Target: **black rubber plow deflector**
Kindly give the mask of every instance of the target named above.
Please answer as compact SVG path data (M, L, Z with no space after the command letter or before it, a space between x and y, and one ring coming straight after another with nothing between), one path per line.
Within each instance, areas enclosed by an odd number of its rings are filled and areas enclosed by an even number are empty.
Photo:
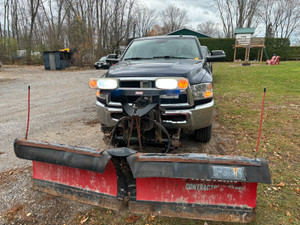
M217 156L202 154L174 154L176 155L168 154L143 154L140 153L126 157L134 177L136 178L155 177L181 178L186 179L193 179L224 180L244 182L266 183L270 184L271 180L267 162L264 158L257 158L253 159L244 157ZM232 168L236 168L236 172Z
M59 165L82 169L103 173L107 163L111 159L111 155L98 149L85 147L68 146L61 144L41 142L35 141L31 141L23 139L16 139L14 143L14 150L17 157L24 159L41 162L46 162L46 163Z

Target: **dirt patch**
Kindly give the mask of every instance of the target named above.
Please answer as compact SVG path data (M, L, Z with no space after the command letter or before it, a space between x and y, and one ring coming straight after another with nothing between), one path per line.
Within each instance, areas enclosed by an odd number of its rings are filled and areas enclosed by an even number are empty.
M100 123L98 119L93 119L95 120L92 120L84 122L84 124L90 126L94 126L99 125L100 128Z
M16 79L17 78L10 78L0 77L0 82L12 81Z
M266 66L266 64L262 63L250 63L252 62L248 63L251 65L245 65L248 66ZM237 63L239 64L234 64L228 65L233 67L237 67L242 66L240 67L244 66L243 63Z
M6 217L6 222L11 222L16 216L16 215L24 209L24 205L17 205L15 206L7 212Z
M0 187L1 189L6 187L8 183L16 181L18 176L24 176L24 171L32 171L32 167L30 166L28 167L14 170L10 170L5 172L0 173L0 182L1 180Z
M92 206L72 201L66 199L53 196L48 194L33 190L31 187L32 167L10 171L9 172L1 173L1 190L0 203L1 201L0 210L0 224L72 224L72 220L76 214L81 214L91 209Z

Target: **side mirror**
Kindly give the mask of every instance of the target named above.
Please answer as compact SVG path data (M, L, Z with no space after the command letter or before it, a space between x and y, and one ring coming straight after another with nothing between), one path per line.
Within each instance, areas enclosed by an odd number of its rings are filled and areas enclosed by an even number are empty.
M119 61L119 59L109 58L107 58L106 61L108 64L113 65L118 63Z
M214 50L212 51L211 52L211 56L207 56L207 62L225 61L223 60L225 60L226 56L225 52L222 50Z

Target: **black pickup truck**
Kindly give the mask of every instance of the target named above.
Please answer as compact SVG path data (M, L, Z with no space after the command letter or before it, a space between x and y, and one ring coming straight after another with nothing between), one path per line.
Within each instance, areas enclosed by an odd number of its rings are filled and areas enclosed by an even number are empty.
M133 114L134 110L141 118L148 117L150 123L155 121L163 125L165 129L176 134L187 131L189 133L193 132L196 140L202 142L207 142L211 139L212 133L213 109L214 103L213 96L212 73L208 65L209 62L220 61L225 58L225 53L220 50L211 51L211 54L204 57L201 51L201 46L197 38L193 36L157 36L153 37L141 38L132 41L116 64L109 69L107 73L100 78L92 78L89 85L97 90L97 114L104 131L110 130L117 124L122 131L122 127L118 121L125 116L129 114ZM144 122L141 125L141 133L144 134L153 128L153 125ZM148 106L147 112L139 113L136 110Z

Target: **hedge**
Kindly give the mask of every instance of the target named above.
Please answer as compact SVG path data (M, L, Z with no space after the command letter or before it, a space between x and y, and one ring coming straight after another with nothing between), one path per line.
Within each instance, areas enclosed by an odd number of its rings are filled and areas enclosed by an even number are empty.
M266 49L269 55L269 57L272 57L273 54L278 55L280 56L280 60L288 60L290 56L289 57L290 42L288 38L267 38L266 37L265 42Z
M300 46L293 46L289 47L289 59L292 60L300 60Z
M300 58L300 47L290 47L290 42L288 38L265 38L265 45L266 47L263 56L263 60L270 59L273 54L281 56L281 60L293 60L298 54ZM226 54L226 61L233 61L234 51L233 47L235 43L235 38L199 38L201 45L207 46L210 51L215 50L224 50ZM236 59L244 60L245 56L245 49L241 48L238 48L237 51ZM250 52L250 60L257 60L258 52L258 48L252 48ZM268 58L266 55L267 52Z

